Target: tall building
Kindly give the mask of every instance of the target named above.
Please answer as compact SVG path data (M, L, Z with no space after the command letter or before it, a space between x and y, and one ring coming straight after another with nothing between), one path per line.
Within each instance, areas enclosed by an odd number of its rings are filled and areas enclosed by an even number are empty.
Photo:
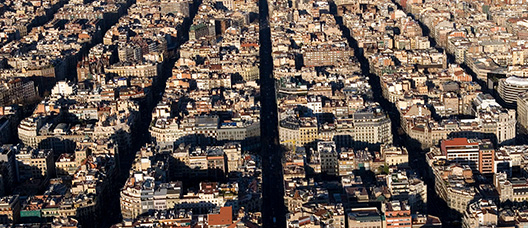
M52 95L57 95L68 96L76 93L77 91L77 85L71 82L61 81L59 81L53 88L51 92Z
M330 175L337 175L338 173L338 153L336 149L336 145L335 142L329 141L330 142L326 141L327 142L318 142L317 147L317 151L318 159L320 163L321 167L321 172Z
M0 193L3 194L7 191L13 190L10 188L14 188L17 181L17 168L16 160L15 156L16 150L10 146L5 145L0 148L0 158L1 170L0 170L4 184L4 186L0 186L0 189L5 190Z
M407 200L410 207L413 212L419 211L424 212L427 207L427 187L423 181L414 176L408 176L406 171L399 170L387 176L387 186L391 194L392 199L399 200Z
M240 144L236 143L229 143L224 146L224 152L227 159L227 172L233 172L238 171L239 168L242 164L242 155L241 148Z
M231 206L227 207L222 207L219 209L219 213L212 214L208 214L207 219L209 227L224 227L232 225L233 219L233 211Z
M189 32L189 39L192 40L196 40L200 38L206 36L211 35L213 34L209 34L209 25L205 23L201 23L201 24L194 25L190 27Z
M479 144L479 172L483 174L489 174L494 173L495 167L495 155L495 151L493 147L493 144L488 140L482 140Z
M443 140L441 143L441 149L442 155L445 155L447 160L463 165L467 165L473 170L478 170L479 158L479 143L475 141L471 141L466 138L456 138L448 140Z
M380 152L384 159L386 164L390 166L408 166L409 158L407 149L404 147L398 147L388 144L386 144L382 146L381 145Z
M78 168L80 164L79 160L81 160L81 158L77 158L68 153L64 153L59 156L59 157L55 163L56 165L56 170L57 176L61 176L74 175Z
M487 173L493 173L494 167L494 152L493 146L490 140L476 140L464 138L452 138L454 139L445 140L441 141L441 151L442 155L446 156L446 159L455 163L469 166L474 172Z
M459 164L451 164L447 166L439 165L433 165L432 167L435 178L435 190L439 197L445 201L449 207L453 209L459 213L463 213L467 209L467 205L474 199L477 194L474 187L473 172L467 165L463 167ZM446 212L451 216L456 214Z
M21 207L18 195L11 195L9 196L5 196L0 198L0 223L3 224L15 223L19 221Z
M528 132L528 93L521 93L517 98L517 121L519 128L519 130L523 133L527 134Z
M136 173L128 179L127 183L121 191L120 196L121 211L124 218L135 218L144 213L155 210L164 210L172 208L180 198L182 193L182 182L175 182L156 184L153 177L151 177L142 173Z
M385 221L383 217L379 211L376 207L370 207L368 208L352 208L347 215L348 225L349 228L381 228L385 227Z
M511 76L509 77L500 79L498 84L498 88L497 88L499 96L508 104L513 106L516 105L517 100L519 95L520 94L528 90L528 78L523 77Z
M292 117L288 117L280 121L279 128L279 132L280 140L286 145L291 147L296 146L304 146L308 144L313 143L317 140L318 136L318 130L317 119L314 117L304 117L298 118Z
M329 48L325 48L314 50L308 50L303 53L303 60L305 66L324 66L335 65L338 61L347 59L355 54L352 49L335 49L331 47L327 47Z
M490 200L481 199L476 202L469 204L468 208L463 215L463 228L484 227L494 227L498 225L498 209L496 205Z
M44 117L38 116L36 117L30 117L23 119L20 123L18 127L18 135L20 140L24 145L32 147L37 148L39 143L38 138L37 140L38 130L40 129L44 122Z
M174 163L171 164L174 177L192 177L201 178L210 177L223 178L229 170L236 171L241 164L241 150L239 144L227 144L223 146L206 147L205 149L198 147L193 148L189 145L180 144L172 153L172 157L174 158Z
M20 181L26 180L32 178L39 178L46 179L55 176L55 162L53 156L53 152L50 150L44 150L34 149L27 147L23 148L18 148L18 153L15 155L17 162L18 177Z
M391 121L385 113L378 109L366 109L368 110L359 111L353 114L354 128L354 137L355 147L358 148L365 147L373 145L380 145L386 143L392 143Z
M239 142L244 150L248 150L253 149L260 145L260 121L231 121L229 122L224 122L220 124L217 130L216 140L220 142Z
M386 228L412 228L412 220L410 208L407 204L403 201L394 200L386 203L385 217L386 221Z
M21 103L34 101L38 97L37 94L34 83L33 81L24 82L20 79L13 79L15 80L10 80L0 84L0 105L4 106Z

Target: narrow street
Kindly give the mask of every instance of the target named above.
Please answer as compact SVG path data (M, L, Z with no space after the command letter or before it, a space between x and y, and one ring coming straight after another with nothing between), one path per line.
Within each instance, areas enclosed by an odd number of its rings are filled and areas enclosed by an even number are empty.
M267 0L259 0L260 44L260 88L261 92L260 96L261 108L261 141L262 149L261 153L262 159L262 207L263 227L286 227L286 217L285 219L286 209L284 203L284 190L282 162L283 152L279 144L278 121L277 105L275 87L275 81L273 75L273 63L271 53L271 37L269 25L269 13Z

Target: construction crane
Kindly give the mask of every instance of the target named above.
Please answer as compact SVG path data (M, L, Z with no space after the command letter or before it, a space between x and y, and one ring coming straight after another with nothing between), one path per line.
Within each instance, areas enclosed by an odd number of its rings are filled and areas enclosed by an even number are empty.
M282 145L286 143L292 143L293 145L293 153L297 152L296 151L296 146L297 148L296 144L296 140L294 139L290 140L285 140L280 142L281 146Z

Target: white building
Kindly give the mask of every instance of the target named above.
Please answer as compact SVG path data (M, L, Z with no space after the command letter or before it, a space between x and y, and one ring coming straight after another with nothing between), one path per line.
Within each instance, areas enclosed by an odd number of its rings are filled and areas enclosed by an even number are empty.
M77 92L77 88L76 84L69 82L63 81L59 81L53 88L51 92L53 96L54 95L57 95L68 96L76 93Z

